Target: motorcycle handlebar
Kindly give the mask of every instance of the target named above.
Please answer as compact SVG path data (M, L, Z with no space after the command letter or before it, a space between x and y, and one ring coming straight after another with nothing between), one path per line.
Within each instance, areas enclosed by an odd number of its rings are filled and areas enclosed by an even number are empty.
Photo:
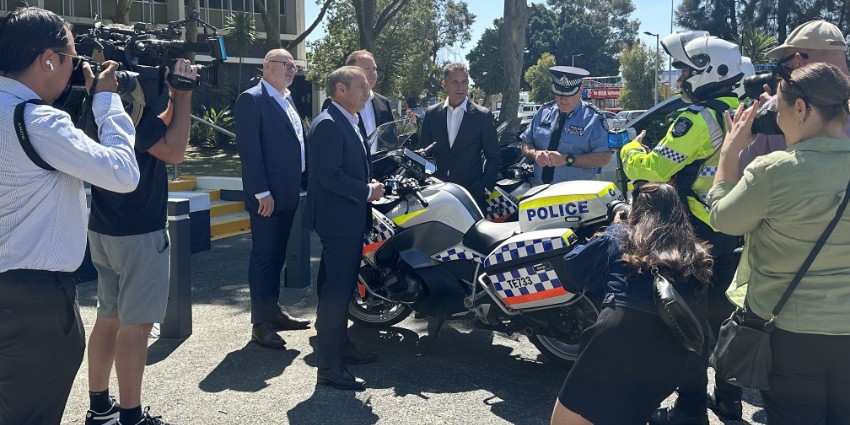
M422 196L421 192L417 189L413 192L414 195L425 208L427 208L429 205L428 201Z

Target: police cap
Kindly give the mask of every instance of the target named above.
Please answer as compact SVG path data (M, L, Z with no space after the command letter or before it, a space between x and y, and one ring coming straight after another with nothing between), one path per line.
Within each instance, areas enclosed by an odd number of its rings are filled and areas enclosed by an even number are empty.
M585 69L568 66L554 66L549 68L552 78L552 92L557 95L566 96L572 96L577 93L581 86L583 78L589 76L589 72Z

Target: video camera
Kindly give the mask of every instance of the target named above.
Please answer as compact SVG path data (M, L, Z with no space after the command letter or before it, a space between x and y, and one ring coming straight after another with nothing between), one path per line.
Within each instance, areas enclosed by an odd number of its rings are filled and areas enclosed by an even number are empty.
M179 90L190 90L202 83L214 88L219 86L219 64L227 59L223 37L217 34L217 29L200 19L198 11L193 11L186 19L169 22L164 28L153 29L150 24L138 23L131 27L115 25L111 26L102 25L99 21L89 32L76 37L75 42L78 54L91 57L96 62L112 60L120 64L116 77L118 81L118 94L124 98L131 97L143 104L154 104L164 92L166 79L173 88ZM173 74L165 75L165 66L173 70L177 59L182 57L187 52L204 53L209 55L215 60L206 66L195 65L198 72L197 79L193 81ZM184 41L179 39L186 24L193 21L204 29L205 42ZM81 86L86 84L81 67L72 73L71 86Z

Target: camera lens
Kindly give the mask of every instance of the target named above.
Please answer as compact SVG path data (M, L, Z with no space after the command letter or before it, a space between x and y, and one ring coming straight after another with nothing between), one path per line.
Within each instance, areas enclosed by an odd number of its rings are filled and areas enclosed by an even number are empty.
M622 220L627 220L630 210L630 206L626 201L614 200L608 207L607 214L607 218L609 222L613 222L618 213L622 212L621 216L620 216Z

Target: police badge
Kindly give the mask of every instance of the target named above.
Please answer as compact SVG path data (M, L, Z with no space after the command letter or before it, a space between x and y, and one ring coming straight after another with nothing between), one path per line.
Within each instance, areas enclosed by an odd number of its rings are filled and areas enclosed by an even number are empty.
M683 117L679 117L676 122L675 122L671 133L673 137L681 137L685 135L690 129L693 125L693 123L690 119Z

